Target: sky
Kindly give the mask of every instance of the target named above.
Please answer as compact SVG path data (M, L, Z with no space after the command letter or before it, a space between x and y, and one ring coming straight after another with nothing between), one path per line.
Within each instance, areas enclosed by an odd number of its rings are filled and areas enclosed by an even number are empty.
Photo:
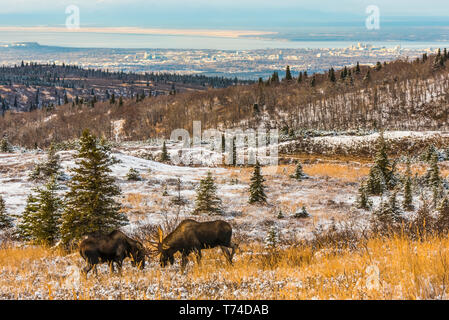
M364 26L367 15L365 11L367 6L374 5L379 6L382 23L386 26L400 25L405 26L449 26L449 7L446 0L338 0L317 0L313 1L291 0L168 0L52 0L0 0L0 26L63 26L67 17L65 10L68 5L79 6L81 26L92 27L117 27L130 26L134 27L238 29L273 30L290 28L324 26Z

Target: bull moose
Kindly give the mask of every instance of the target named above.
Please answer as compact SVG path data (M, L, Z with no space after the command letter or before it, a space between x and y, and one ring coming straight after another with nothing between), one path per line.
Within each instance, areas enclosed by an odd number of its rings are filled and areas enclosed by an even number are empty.
M80 254L86 262L87 266L83 270L86 276L93 267L96 274L97 272L96 265L100 263L108 263L111 272L114 272L114 263L117 264L119 272L121 273L123 260L127 257L131 259L132 266L136 266L140 269L143 269L145 265L145 256L147 255L147 251L140 242L130 238L122 232L117 230L115 230L108 234L104 234L97 232L86 235L81 242L79 248Z
M198 264L202 258L201 250L211 248L220 247L228 262L232 265L232 260L237 246L231 242L232 232L232 228L229 223L221 220L208 222L199 222L189 219L183 221L168 235L164 238L162 231L159 227L159 237L157 245L157 250L160 254L160 265L164 267L169 263L174 264L174 254L179 251L182 255L181 267L183 271L187 263L187 257L192 252L196 253ZM230 254L228 248L232 249Z

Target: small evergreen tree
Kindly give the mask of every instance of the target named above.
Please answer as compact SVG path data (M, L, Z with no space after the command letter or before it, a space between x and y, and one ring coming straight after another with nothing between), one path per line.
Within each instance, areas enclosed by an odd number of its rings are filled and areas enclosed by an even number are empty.
M12 151L12 149L9 143L7 136L3 136L2 140L0 142L0 152L7 153L11 153Z
M303 79L303 74L304 73L300 72L297 80L298 84L302 83Z
M68 184L70 189L65 198L66 205L62 216L61 235L64 243L68 244L71 240L77 240L87 233L98 231L101 232L109 232L127 224L128 221L127 216L120 212L121 206L114 198L121 194L120 189L116 184L115 180L110 174L111 170L110 167L117 162L110 154L110 148L104 140L99 140L86 129L80 138L78 152L76 156L76 160L77 167L72 169L73 175Z
M367 182L362 182L358 190L357 204L357 208L367 210L371 209L372 203L369 198L368 191L368 187L366 183Z
M180 206L186 204L186 200L181 196L182 183L180 178L178 178L177 181L176 187L177 191L177 195L171 200L173 204Z
M309 218L310 216L310 215L305 207L306 206L302 206L301 210L296 212L293 217L297 219L302 219Z
M449 200L447 196L445 196L441 202L437 209L438 213L437 218L437 226L439 231L442 232L446 233L449 229Z
M397 202L397 190L393 190L390 195L389 200L389 204L388 209L393 220L393 221L398 222L400 221L400 209Z
M427 177L427 182L429 186L435 188L439 188L442 183L442 180L440 176L440 172L438 164L438 155L435 151L431 156L430 163L430 167L426 175Z
M5 202L2 196L0 194L0 230L3 230L8 229L13 227L12 218L7 214L6 209Z
M421 194L421 201L422 203L417 212L416 217L412 221L411 226L411 230L418 235L420 239L422 236L432 232L434 228L435 224L435 220L431 213L428 202Z
M383 193L386 189L390 189L395 186L394 175L394 165L391 164L388 158L388 151L389 147L383 136L383 132L381 132L379 137L376 143L376 155L374 161L374 165L371 167L367 184L369 193L375 195L379 195Z
M52 177L43 188L36 188L34 191L37 195L30 195L27 201L27 205L23 214L21 221L18 226L19 233L23 239L37 243L52 245L59 237L59 228L62 203L56 194L57 186L55 177Z
M381 62L377 62L376 65L375 69L376 71L380 71L382 69L382 65Z
M200 184L197 190L197 196L195 204L195 209L193 214L199 214L206 213L211 215L214 214L220 214L223 212L222 207L222 203L221 199L217 195L217 188L214 182L211 171L210 173L209 171L206 177L200 181Z
M361 72L360 65L358 61L357 63L355 73L358 74L362 73Z
M334 68L331 68L329 71L329 80L334 83L336 82L336 79L335 72Z
M250 204L259 203L266 203L267 199L264 189L265 189L264 184L265 180L261 174L261 169L260 165L258 161L256 161L256 165L255 165L253 174L251 178L251 182L249 190L250 194L249 201Z
M277 216L277 219L283 219L285 217L282 211L282 209L280 209Z
M403 194L404 192L403 206L404 210L409 211L413 210L413 205L412 184L412 175L410 163L410 159L407 160L407 165L405 178L403 184Z
M164 188L163 192L162 195L162 196L167 197L165 196L169 196L168 189L167 190L167 186L165 183Z
M161 160L162 162L166 162L170 161L170 157L167 150L166 143L164 140L162 148Z
M267 236L265 239L265 246L267 249L274 250L278 247L279 243L279 232L276 226L274 224L270 229L267 234Z
M277 71L273 72L273 74L270 80L270 84L279 84L280 80L279 79L279 75Z
M38 210L39 209L38 200L34 194L28 195L25 208L21 216L21 218L17 226L18 230L18 234L20 238L26 241L30 241L33 236L34 224L36 220L35 217Z
M142 179L142 178L139 173L135 168L130 168L128 172L126 177L128 181L141 181Z
M303 169L301 164L298 160L294 175L290 176L293 178L299 181L303 180L304 179L308 179L308 177L303 171Z
M60 162L60 157L56 153L56 146L52 143L47 151L47 159L43 162L36 165L30 175L30 179L34 180L47 179L53 176L58 177L63 173L61 172L62 168Z
M292 81L293 79L290 68L290 66L287 66L286 69L286 73L285 80L288 81Z

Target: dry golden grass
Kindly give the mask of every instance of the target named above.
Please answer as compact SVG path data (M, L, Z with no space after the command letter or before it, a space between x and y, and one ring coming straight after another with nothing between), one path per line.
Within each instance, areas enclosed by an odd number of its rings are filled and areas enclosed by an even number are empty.
M87 280L81 278L78 287L71 287L65 270L71 266L82 266L82 261L76 253L65 257L60 253L41 247L0 249L0 298L87 299L259 299L448 299L449 273L449 238L430 238L423 241L413 241L399 237L390 239L372 239L355 251L344 250L338 251L329 248L314 252L308 247L289 247L270 254L258 244L243 247L237 254L233 266L226 264L220 250L206 250L201 265L191 262L183 274L179 269L179 264L162 270L154 260L143 272L133 268L127 263L121 277L116 274L110 275L104 265L97 276L90 274Z
M319 163L317 164L309 165L305 165L303 168L305 173L311 176L327 177L340 179L341 181L348 182L354 182L359 180L369 174L369 168L352 165L343 164L323 163Z
M363 166L359 164L320 162L321 163L307 164L303 164L303 169L306 174L322 178L325 177L340 179L344 182L355 182L368 175L370 168L367 166ZM262 172L266 179L271 179L271 175L283 175L288 176L293 175L296 168L296 165L280 165L276 167L263 167ZM242 182L249 183L253 171L253 167L245 167L236 170L229 174L229 178L237 179Z

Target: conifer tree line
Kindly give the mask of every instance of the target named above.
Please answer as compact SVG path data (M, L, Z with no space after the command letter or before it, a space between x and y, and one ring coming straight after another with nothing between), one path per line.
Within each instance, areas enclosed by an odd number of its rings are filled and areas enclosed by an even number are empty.
M422 224L427 225L427 230L449 231L449 199L448 195L449 185L447 181L441 177L438 152L434 147L430 146L428 152L423 156L428 165L428 170L422 177L413 176L410 156L405 161L405 170L401 175L396 168L396 161L391 161L388 156L389 144L381 131L376 143L376 154L368 176L365 180L360 183L356 204L358 208L365 210L372 210L374 220L385 228L389 228L402 223L405 219L403 213L413 211L417 208L415 195L421 199L417 212L418 216L414 222L414 228L423 228ZM373 208L372 196L380 196L380 202L378 208ZM431 210L435 211L435 216L431 215ZM402 202L398 198L400 193L402 197Z
M58 242L65 245L71 245L87 233L96 232L109 232L127 224L129 219L121 211L121 205L115 198L122 193L111 173L111 166L117 163L116 159L111 156L110 147L104 139L99 139L91 134L89 130L85 130L79 141L79 146L75 155L76 167L71 170L71 178L67 183L68 190L65 194L61 194L58 179L61 174L60 160L53 146L48 149L47 158L35 166L30 178L43 184L33 189L32 193L28 196L26 206L17 223L17 235L23 240L46 245L52 245ZM0 226L4 228L12 228L12 219L5 212L4 199L0 199Z
M165 73L154 73L114 72L98 69L87 69L74 65L42 64L22 61L21 65L0 67L0 84L5 86L20 85L37 87L36 93L26 99L16 96L8 95L0 99L0 114L12 108L31 111L45 107L65 104L72 102L77 105L87 102L93 107L98 100L107 101L110 97L108 92L94 87L90 87L86 80L93 79L121 81L122 83L127 84L129 88L125 89L117 88L121 95L136 96L136 102L142 101L142 97L145 97L145 92L149 95L163 93L159 90L152 91L147 88L142 89L138 86L134 86L137 82L171 84L172 89L167 93L172 94L177 92L175 83L195 85L199 88L207 87L216 88L223 88L239 84L252 84L252 80L239 80L234 78L216 77L201 75L185 75ZM49 99L38 92L42 88L47 88L54 99ZM67 91L73 95L84 96L75 100L69 101Z

